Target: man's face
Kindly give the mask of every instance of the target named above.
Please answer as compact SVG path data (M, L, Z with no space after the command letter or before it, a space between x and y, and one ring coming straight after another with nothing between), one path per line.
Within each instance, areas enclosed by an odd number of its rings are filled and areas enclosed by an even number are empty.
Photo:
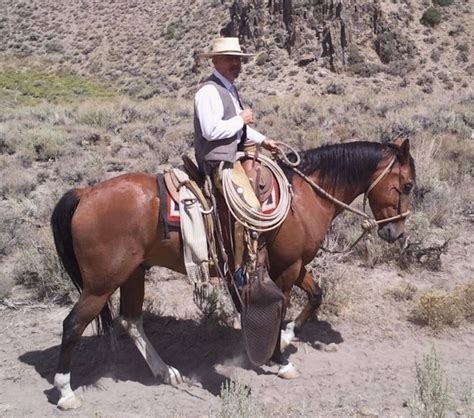
M217 71L230 81L233 82L238 76L241 70L241 57L232 55L218 55L213 58L213 64Z

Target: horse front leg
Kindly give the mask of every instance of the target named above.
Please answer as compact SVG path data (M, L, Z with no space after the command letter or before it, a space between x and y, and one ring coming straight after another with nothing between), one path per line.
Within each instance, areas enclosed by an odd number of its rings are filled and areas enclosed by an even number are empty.
M301 312L294 321L289 322L286 327L282 332L281 339L281 350L284 351L290 344L296 335L300 333L305 323L320 306L322 302L322 290L308 271L303 266L296 284L307 293L308 301Z
M278 336L273 354L271 360L279 366L278 376L285 379L292 379L297 378L299 374L293 364L283 357L282 352L283 324L285 319L287 308L289 302L291 289L295 280L291 280L297 275L293 273L299 270L299 266L291 266L278 276L275 282L282 292L284 296L284 303L280 326L281 331Z
M319 285L314 279L312 275L304 268L304 273L303 280L296 285L306 292L308 300L305 306L294 322L294 331L297 335L299 333L306 322L319 308L322 302L323 292Z
M272 356L271 361L277 364L279 368L277 375L282 378L288 380L298 378L299 374L293 364L283 357L281 348L282 344L282 332L280 332L278 336L274 352ZM289 291L287 296L285 293L285 305L282 314L282 320L280 325L280 329L283 329L283 324L286 313L287 302L289 295Z

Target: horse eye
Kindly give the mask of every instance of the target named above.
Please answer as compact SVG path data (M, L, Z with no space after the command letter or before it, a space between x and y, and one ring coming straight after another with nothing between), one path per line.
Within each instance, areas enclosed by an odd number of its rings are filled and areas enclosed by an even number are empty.
M405 194L409 194L411 191L413 187L413 184L412 183L408 183L403 186L403 191Z

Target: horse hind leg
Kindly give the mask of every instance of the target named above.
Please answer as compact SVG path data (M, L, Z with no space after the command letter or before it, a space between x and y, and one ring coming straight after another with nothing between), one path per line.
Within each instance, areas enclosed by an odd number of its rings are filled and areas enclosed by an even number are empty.
M134 343L137 348L147 363L152 373L155 377L160 376L166 384L177 385L183 382L183 378L178 370L168 365L164 362L156 351L146 335L143 327L142 314L142 309L144 298L144 279L145 271L143 267L138 267L131 275L127 282L120 287L120 323Z
M71 388L70 383L70 369L73 350L87 326L92 320L98 316L108 300L109 295L97 296L83 292L78 301L63 322L63 331L58 368L54 378L54 386L60 391L60 398L57 405L60 409L66 410L79 408L82 402L75 394Z

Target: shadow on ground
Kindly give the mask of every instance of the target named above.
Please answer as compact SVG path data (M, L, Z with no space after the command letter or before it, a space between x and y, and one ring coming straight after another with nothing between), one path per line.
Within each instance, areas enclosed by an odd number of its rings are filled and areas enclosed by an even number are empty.
M332 343L339 344L345 341L344 340L340 332L332 328L331 324L325 321L311 320L307 321L304 327L298 337L300 341L309 343L312 347L319 350L322 348L322 344L327 345Z
M253 370L258 374L269 374L262 369L255 367L248 360L243 345L240 331L214 322L199 322L167 316L163 317L147 313L144 318L144 326L148 337L165 362L177 368L185 376L191 377L201 384L203 388L216 396L220 393L221 385L228 378L217 372L215 366L220 364L236 366ZM148 385L157 385L157 380L152 375L146 363L133 344L130 338L122 332L118 332L115 345L116 349L111 349L105 336L92 336L82 337L74 352L71 373L71 385L73 389L83 386L92 386L100 388L97 382L102 377L110 377L118 381L133 381ZM59 344L43 350L31 351L23 354L18 358L22 362L35 367L39 375L53 385L54 375L59 356L60 346ZM327 322L308 323L299 340L316 340L321 332L323 343L343 341L339 333L333 330ZM44 391L49 402L56 404L60 396L55 388ZM289 354L295 351L290 350Z

